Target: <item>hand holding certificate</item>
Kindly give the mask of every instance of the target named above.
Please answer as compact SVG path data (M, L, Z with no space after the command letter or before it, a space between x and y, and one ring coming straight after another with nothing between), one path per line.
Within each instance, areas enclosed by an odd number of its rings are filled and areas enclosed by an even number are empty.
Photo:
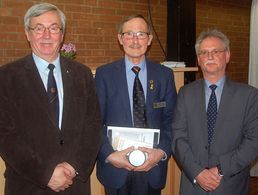
M137 149L139 147L153 148L157 146L159 144L160 134L160 129L140 128L122 127L108 126L107 129L107 135L112 146L114 150L116 150L120 151L132 146L133 146ZM149 156L148 155L138 150L135 150L129 154L129 158L128 158L130 163L135 166L139 166L143 164L147 158Z

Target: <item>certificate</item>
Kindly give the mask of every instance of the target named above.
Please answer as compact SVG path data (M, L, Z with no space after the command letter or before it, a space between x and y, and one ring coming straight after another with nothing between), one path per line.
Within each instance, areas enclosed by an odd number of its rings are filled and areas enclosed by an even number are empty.
M132 146L136 147L134 148L141 147L145 147L152 148L156 147L159 143L160 135L160 131L159 129L141 128L123 127L113 126L108 126L107 129L107 135L112 146L114 150L116 150L120 151Z

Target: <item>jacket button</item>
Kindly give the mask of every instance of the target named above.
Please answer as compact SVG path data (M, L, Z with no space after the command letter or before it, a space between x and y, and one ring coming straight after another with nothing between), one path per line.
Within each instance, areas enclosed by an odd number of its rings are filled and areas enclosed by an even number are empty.
M64 140L60 140L60 145L63 145L64 144Z

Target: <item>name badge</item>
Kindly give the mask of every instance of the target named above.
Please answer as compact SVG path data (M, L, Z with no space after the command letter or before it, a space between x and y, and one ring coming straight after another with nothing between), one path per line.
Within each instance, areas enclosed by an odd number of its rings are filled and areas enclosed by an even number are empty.
M153 105L154 110L155 109L159 108L163 108L166 107L166 102L164 101L160 102L154 102Z

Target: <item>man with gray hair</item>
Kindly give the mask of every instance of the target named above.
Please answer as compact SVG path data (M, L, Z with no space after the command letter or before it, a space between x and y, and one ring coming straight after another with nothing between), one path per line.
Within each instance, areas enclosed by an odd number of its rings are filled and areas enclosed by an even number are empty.
M229 62L230 56L229 40L223 33L217 30L211 30L206 32L202 32L198 38L195 46L198 62L203 74L204 78L182 87L179 92L172 128L172 150L177 161L182 168L180 195L248 195L250 163L258 156L258 91L256 88L230 80L226 75L226 66Z
M100 113L91 70L84 65L60 56L59 52L64 36L66 18L62 11L52 4L42 3L31 6L24 17L26 36L32 50L31 54L14 62L4 65L0 69L0 154L6 165L5 178L5 195L51 195L61 191L65 195L90 195L90 177L100 145L101 135L101 124Z
M170 145L171 139L171 124L177 95L175 85L173 72L168 68L149 60L146 56L147 49L151 44L153 37L150 24L142 15L137 14L128 16L122 21L119 27L117 38L124 51L124 55L121 59L99 67L96 71L96 87L103 119L103 139L97 161L97 177L104 186L106 195L159 195L166 182L168 160L171 154L171 149ZM107 136L107 126L131 127L130 131L138 131L138 128L154 128L160 130L159 142L152 147L137 147L137 151L135 147L126 147L121 150L116 150L112 145ZM136 156L135 160L142 160L142 163L136 164L129 160L131 156L135 151L143 155ZM129 142L129 146L134 145Z

